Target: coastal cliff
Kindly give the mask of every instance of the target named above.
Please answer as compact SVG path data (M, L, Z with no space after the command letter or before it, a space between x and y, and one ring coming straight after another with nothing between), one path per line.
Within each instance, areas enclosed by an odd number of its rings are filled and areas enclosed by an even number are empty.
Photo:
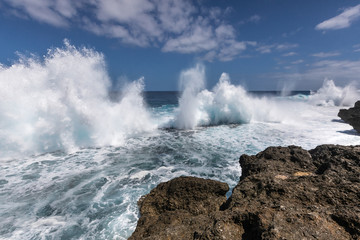
M357 101L354 106L353 108L345 109L341 109L338 114L339 117L345 122L349 124L359 133L360 133L360 101Z
M229 188L227 184L212 180L190 177L180 177L160 184L138 202L141 214L137 227L130 240L145 239L293 239L360 239L360 146L323 145L309 151L296 146L282 147L270 147L254 156L242 155L239 161L243 171L239 182L232 192L230 198L226 199L226 194Z

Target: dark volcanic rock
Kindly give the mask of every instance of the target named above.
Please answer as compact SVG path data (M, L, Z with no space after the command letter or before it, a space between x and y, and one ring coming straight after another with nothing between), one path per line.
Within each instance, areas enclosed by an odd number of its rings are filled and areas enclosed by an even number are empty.
M359 133L360 133L360 101L358 101L354 104L356 105L352 108L346 109L342 109L339 111L338 116L345 122L349 124Z
M229 189L228 185L217 181L191 177L179 177L165 183L160 184L147 195L141 198L138 203L140 209L141 217L138 222L138 226L133 234L129 239L194 239L196 234L205 232L209 226L213 224L210 215L220 210L220 208L226 201L226 194Z
M234 189L231 197L226 201L225 195L228 188L226 184L215 181L189 177L181 177L159 185L143 198L139 200L141 216L136 229L130 239L360 239L360 146L352 147L329 145L324 145L308 151L296 146L284 147L271 147L254 156L242 155L240 161L242 168L242 175L238 184Z

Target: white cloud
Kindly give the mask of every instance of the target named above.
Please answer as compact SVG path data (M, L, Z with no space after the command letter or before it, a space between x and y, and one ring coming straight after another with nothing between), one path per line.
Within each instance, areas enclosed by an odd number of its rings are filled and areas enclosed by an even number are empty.
M292 44L286 43L284 44L280 44L276 45L276 49L281 51L290 49L295 48L296 48L300 45L296 44Z
M128 30L124 27L120 25L103 23L104 24L97 24L85 18L86 19L83 19L85 29L97 35L102 36L107 36L105 37L120 39L123 43L144 47L148 46L148 39L146 35L138 36L137 37L130 34Z
M248 43L246 42L238 42L234 40L229 40L231 41L226 42L224 46L219 50L218 57L221 61L229 61L233 59L247 48Z
M310 65L308 69L301 73L302 72L293 73L289 74L285 73L280 73L272 75L272 78L276 79L279 81L287 80L290 81L297 81L299 87L308 88L317 84L320 86L325 78L332 79L336 80L338 83L347 84L352 83L350 82L360 83L360 61L350 61L342 60L344 61L327 60L323 60Z
M360 82L360 61L349 61L345 60L341 61L329 60L324 60L313 64L313 68L306 72L306 76L313 79L316 78L320 79L320 78L324 79L325 78L336 79L350 82L351 81Z
M334 17L324 21L319 24L314 28L317 30L332 30L341 29L349 27L352 23L353 22L360 17L360 4L353 7L345 9L342 13Z
M234 39L235 37L235 32L234 28L230 25L223 25L225 24L218 26L215 30L216 37L221 40L230 39Z
M263 45L259 47L255 50L263 54L267 53L271 53L273 48L276 46L274 45Z
M152 11L155 7L153 3L152 3L147 0L130 0L132 1L126 0L98 0L96 2L97 12L97 16L99 20L106 21L112 21L123 22L127 23L130 21L135 21L138 16L147 15L148 12Z
M186 30L187 27L190 26L193 19L193 15L196 11L195 7L189 2L180 0L158 0L157 3L158 10L159 12L158 17L161 23L161 26L164 30L175 33L180 33Z
M98 0L96 4L96 12L98 20L99 20L106 25L109 23L124 27L130 30L132 37L147 38L149 43L162 35L159 25L151 14L151 12L155 10L155 5L147 0ZM123 40L127 41L126 39Z
M257 14L255 14L246 19L239 22L239 24L244 24L249 22L252 23L257 23L261 20L261 16Z
M213 30L211 26L200 22L192 27L192 29L184 34L179 36L180 37L173 38L167 41L164 46L162 50L165 52L193 53L207 51L215 49L217 47L217 43L215 39L214 40L214 35Z
M301 59L297 60L292 62L291 63L295 65L298 64L302 63L305 61Z
M300 30L301 32L303 28L301 27L298 28L292 31L285 33L281 34L283 35L281 36L285 38L293 36L300 32Z
M249 22L253 22L256 23L260 21L261 19L262 18L258 15L256 14L252 16L248 19Z
M227 61L239 56L249 46L254 46L255 42L242 41L238 40L236 32L233 26L226 23L224 17L230 12L231 8L222 9L217 7L208 8L189 0L79 0L75 1L67 0L5 0L7 4L7 11L15 16L24 15L37 21L59 27L76 27L84 29L98 35L117 39L124 43L144 47L160 47L164 52L195 53L205 58ZM257 22L262 18L258 15L253 15L247 21Z
M296 44L284 43L285 44L280 44L262 45L255 50L263 54L268 53L274 52L272 51L274 50L279 51L283 51L288 50L294 48L296 48L300 45Z
M354 52L360 52L360 44L355 44L354 46L353 44Z
M284 54L281 56L289 57L290 56L294 56L298 54L295 52L289 52Z
M338 56L342 53L338 52L320 52L318 53L312 54L312 56L322 58L330 57L334 56Z
M59 27L64 27L68 26L69 22L69 18L73 17L76 13L76 8L73 7L70 0L58 0L54 1L48 0L6 0L6 2L16 10L21 11L30 17L38 21Z

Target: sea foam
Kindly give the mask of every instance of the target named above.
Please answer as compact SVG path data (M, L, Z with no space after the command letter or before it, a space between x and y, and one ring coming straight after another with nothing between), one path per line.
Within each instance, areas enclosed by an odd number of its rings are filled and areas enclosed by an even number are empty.
M353 106L356 101L360 99L360 93L353 84L346 85L345 87L336 86L333 80L325 79L322 87L315 92L311 94L308 101L312 104L326 106Z
M265 97L253 97L241 86L232 85L228 73L222 73L218 82L211 90L204 89L205 83L205 74L204 67L198 64L196 67L186 70L181 73L180 81L186 83L183 87L183 93L179 100L179 106L174 123L174 127L182 129L193 129L199 126L206 126L226 124L237 124L248 123L252 121L267 121L274 122L283 121L286 117L285 109L282 109L283 106L276 104L273 98Z
M156 129L143 100L142 93L144 87L143 78L128 84L122 92L124 93L118 102L111 102L108 97L108 91L111 86L111 82L106 70L106 65L102 54L88 48L76 48L65 40L65 47L52 49L41 59L34 57L22 58L17 62L7 67L3 65L0 69L0 151L7 156L17 153L33 154L58 150L70 151L79 147L113 145L122 144L127 137Z
M276 122L283 123L302 124L299 115L301 111L306 112L309 105L314 106L352 106L360 97L359 91L352 84L342 87L336 86L332 80L325 80L323 85L318 91L314 92L309 96L300 95L296 96L284 96L284 94L278 97L262 97L251 95L240 85L232 85L228 73L222 73L218 82L211 90L205 89L205 67L198 63L194 68L183 71L180 76L181 88L183 92L179 100L179 107L175 116L172 126L181 129L193 129L200 126L209 126L227 124L241 124L253 122Z

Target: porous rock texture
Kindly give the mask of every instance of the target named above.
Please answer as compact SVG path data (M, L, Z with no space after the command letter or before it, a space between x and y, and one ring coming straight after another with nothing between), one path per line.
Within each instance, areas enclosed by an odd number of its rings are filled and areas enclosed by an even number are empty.
M354 106L353 108L345 109L340 109L338 116L345 122L349 124L359 133L360 133L360 101L357 101Z
M139 200L140 216L135 232L129 239L229 239L356 239L360 239L360 146L347 146L323 145L309 151L296 146L282 147L270 147L254 156L242 155L239 160L243 171L239 182L234 189L230 198L226 200L227 184L212 180L190 177L182 177L160 184L147 195Z

